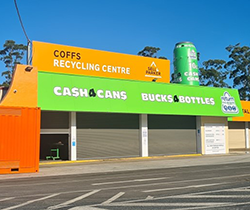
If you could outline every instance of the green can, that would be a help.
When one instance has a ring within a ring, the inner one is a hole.
[[[197,52],[195,46],[190,42],[180,42],[175,45],[174,54],[174,81],[175,83],[199,86],[199,72],[197,56]]]

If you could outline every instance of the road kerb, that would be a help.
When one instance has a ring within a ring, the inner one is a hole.
[[[120,161],[129,161],[138,160],[155,159],[173,158],[191,157],[196,157],[203,156],[200,154],[184,154],[182,155],[175,155],[163,156],[159,156],[141,157],[136,157],[122,158],[104,159],[100,159],[86,160],[68,161],[56,161],[42,162],[38,165],[48,165],[61,164],[65,164],[82,163],[86,163],[103,162]]]

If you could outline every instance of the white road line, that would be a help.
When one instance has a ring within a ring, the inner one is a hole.
[[[133,180],[126,180],[124,181],[120,181],[110,182],[98,183],[94,183],[91,185],[96,186],[104,185],[115,184],[120,184],[125,183],[136,182]]]
[[[201,209],[205,209],[209,208],[210,209],[220,207],[229,207],[236,206],[245,205],[249,205],[250,203],[250,202],[234,203],[229,203],[231,202],[223,204],[215,203],[213,205],[209,206],[197,207],[183,208],[173,209],[176,210],[188,210]]]
[[[10,197],[8,198],[0,199],[0,202],[3,201],[11,200],[15,198],[16,197]]]
[[[6,208],[2,209],[3,210],[9,210],[18,208],[32,203],[39,201],[48,199],[59,195],[61,193],[56,193],[58,194],[53,194],[48,196],[37,199],[31,200],[21,204]]]
[[[214,190],[201,192],[191,193],[187,194],[190,195],[199,195],[211,193],[224,192],[228,192],[229,191],[234,192],[241,191],[239,192],[246,191],[242,189],[242,187],[238,188],[234,188],[228,189]]]
[[[169,184],[182,183],[186,183],[195,182],[204,181],[213,180],[222,179],[233,178],[237,178],[246,176],[250,176],[249,174],[243,174],[245,175],[240,175],[234,176],[236,175],[230,176],[219,177],[205,178],[199,179],[187,180],[173,181],[167,182],[161,183],[163,182],[157,183],[153,183],[137,184],[124,186],[120,186],[112,187],[101,188],[101,190],[106,190],[119,189],[132,188],[136,188],[150,186],[165,185]]]
[[[136,179],[135,181],[141,182],[148,181],[154,181],[167,179],[171,178],[169,177],[158,177],[160,178],[156,178],[144,179]]]
[[[155,198],[152,196],[146,196],[148,197],[144,200],[151,200]]]
[[[239,189],[232,189],[228,191],[239,192],[244,192],[242,191],[246,192],[250,191],[250,189],[241,188]]]
[[[215,194],[217,195],[188,195],[182,196],[182,195],[174,197],[169,197],[169,199],[184,198],[250,198],[250,195],[219,195]]]
[[[193,193],[190,193],[178,195],[167,196],[157,197],[152,197],[152,200],[156,201],[159,200],[176,198],[180,198],[188,196],[193,196],[195,197],[197,195],[201,195],[211,193],[225,192],[230,191],[236,189],[241,189],[239,188],[231,188],[231,189],[215,190],[206,191]],[[139,202],[143,202],[148,199],[147,198],[145,199],[140,199],[125,201],[122,203],[130,203]]]
[[[119,192],[119,193],[112,197],[106,201],[101,204],[104,205],[109,204],[114,201],[126,193],[124,192]]]
[[[224,203],[209,202],[203,203],[187,203],[189,202],[183,203],[171,203],[167,202],[169,203],[112,203],[105,206],[109,206],[126,207],[155,207],[153,206],[162,207],[166,206],[171,207],[182,207],[174,210],[186,210],[203,209],[211,209],[217,207],[228,207],[244,205],[249,205],[250,203],[250,202],[234,203],[230,202]],[[99,208],[99,205],[95,205],[98,206]],[[184,207],[187,206],[189,207]]]
[[[90,206],[77,206],[79,207],[74,207],[67,210],[106,210],[108,209],[104,209],[97,207],[99,208],[97,208]]]
[[[75,198],[60,204],[46,208],[49,210],[57,209],[61,208],[66,207],[70,204],[74,203],[81,200],[94,194],[100,191],[101,190],[95,190],[90,192]]]
[[[180,195],[172,196],[162,197],[158,199],[160,199],[170,197],[186,196],[187,194],[187,196],[191,195],[189,196],[200,195],[209,194],[213,193],[224,192],[232,191],[231,192],[243,191],[245,190],[240,190],[242,187],[238,188],[233,188],[229,189],[231,188],[226,189],[214,190],[205,191],[201,192],[191,193]]]
[[[208,206],[210,207],[216,205],[228,205],[231,203],[214,203],[210,202],[202,203],[191,203],[188,202],[184,203],[112,203],[105,206],[126,206],[131,207],[129,206],[136,207],[140,206],[139,207],[160,206],[158,207],[163,206],[193,206],[197,207],[197,206],[205,208]]]
[[[94,183],[91,185],[97,186],[102,185],[117,184],[126,183],[135,182],[139,182],[154,181],[168,179],[171,177],[159,177],[161,178],[157,178],[143,179],[138,179],[130,180],[120,181],[108,182],[98,183]]]
[[[198,188],[211,186],[218,185],[226,184],[228,182],[225,182],[221,183],[217,183],[202,185],[195,185],[180,187],[168,188],[156,189],[143,191],[141,191],[146,193],[153,192],[165,191],[172,190],[182,189],[191,188]]]

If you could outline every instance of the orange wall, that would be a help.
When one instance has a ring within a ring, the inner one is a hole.
[[[7,173],[19,173],[34,172],[38,172],[39,168],[39,159],[40,137],[40,108],[26,108],[10,107],[0,106],[0,174]]]
[[[25,69],[30,66],[24,65],[17,65],[14,73],[12,82],[10,87],[7,93],[3,99],[0,103],[0,106],[8,106],[29,107],[37,107],[37,98],[38,98],[37,94],[38,80],[38,76],[37,69],[33,67],[31,71],[26,71]]]
[[[241,101],[242,108],[244,116],[242,117],[234,117],[233,116],[232,121],[242,121],[249,122],[250,120],[250,101]]]
[[[151,81],[156,77],[158,82],[170,83],[170,61],[165,59],[161,59],[131,55],[111,52],[90,49],[75,47],[53,44],[34,41],[33,44],[33,56],[32,65],[38,68],[38,71],[46,71],[58,73],[72,74],[93,76],[113,78],[124,79]]]

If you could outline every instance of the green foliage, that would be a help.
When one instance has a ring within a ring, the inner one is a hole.
[[[246,46],[241,47],[239,43],[233,46],[231,45],[226,48],[226,50],[230,53],[229,58],[231,59],[227,62],[226,67],[228,70],[230,74],[229,78],[234,80],[233,81],[233,87],[238,89],[239,91],[240,96],[241,100],[250,100],[250,47]]]
[[[147,46],[145,47],[144,48],[144,49],[139,52],[138,51],[138,55],[140,55],[146,57],[152,57],[156,58],[157,56],[156,57],[157,52],[161,49],[159,48]]]
[[[16,44],[15,41],[11,40],[6,40],[2,50],[0,50],[0,60],[4,62],[6,69],[6,70],[2,72],[2,76],[4,76],[6,80],[4,81],[3,85],[5,86],[9,86],[11,82],[14,69],[16,64],[20,64],[21,60],[23,59],[24,55],[27,50],[27,46],[26,46],[22,44]]]
[[[159,56],[158,59],[167,59],[167,58],[163,56]]]
[[[250,100],[250,47],[246,46],[241,47],[239,43],[237,44],[226,47],[226,49],[229,53],[229,61],[219,60],[218,59],[205,61],[202,68],[200,68],[200,85],[219,87],[231,87],[224,81],[228,81],[231,79],[233,84],[233,88],[237,88],[238,89],[241,100]]]
[[[228,76],[228,72],[225,68],[226,61],[222,60],[214,59],[216,60],[210,60],[203,62],[203,66],[205,67],[200,68],[199,77],[200,75],[200,85],[206,86],[221,87],[231,87],[224,81],[226,80]]]
[[[138,55],[146,57],[150,57],[162,59],[167,59],[167,58],[162,56],[158,57],[157,54],[160,49],[160,48],[153,47],[149,46],[145,46],[147,47],[143,47],[145,48],[139,52],[138,51]]]

